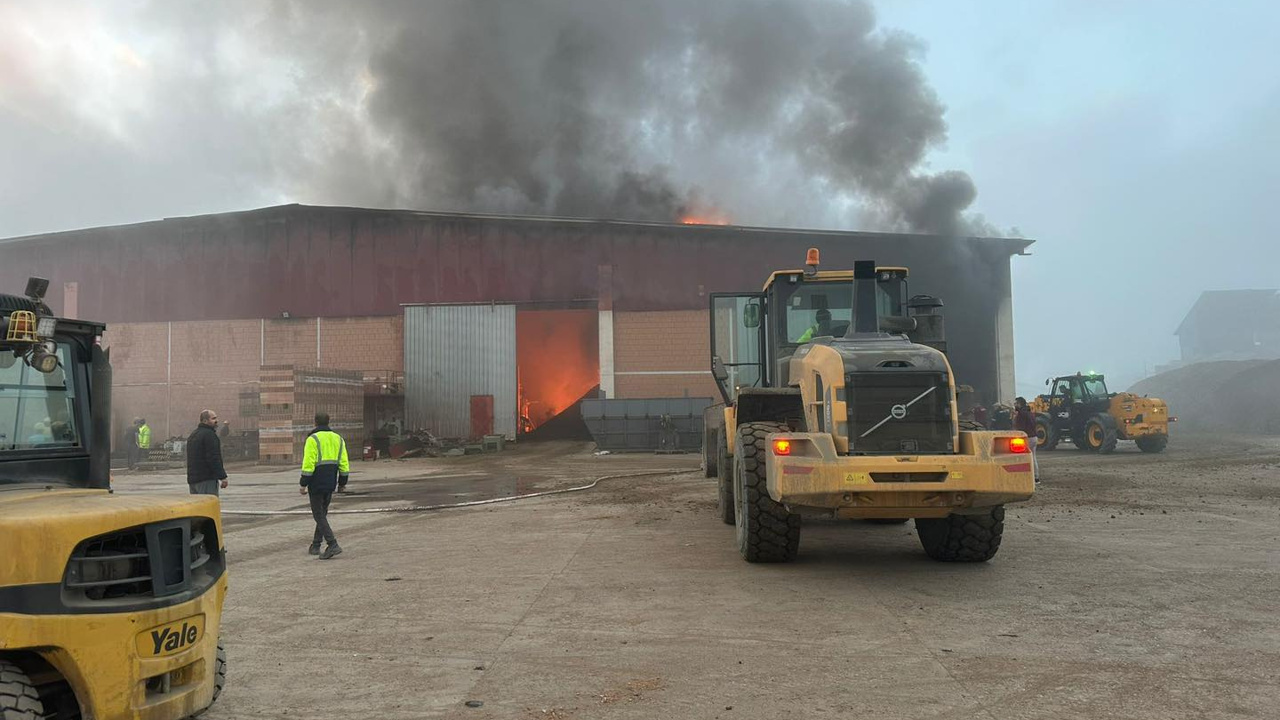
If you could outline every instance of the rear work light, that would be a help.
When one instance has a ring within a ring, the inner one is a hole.
[[[784,456],[789,456],[791,453],[791,441],[784,439],[773,440],[773,451],[775,455]]]
[[[1014,437],[1009,438],[1008,445],[1009,452],[1013,454],[1025,454],[1029,452],[1029,448],[1028,439],[1024,437]]]

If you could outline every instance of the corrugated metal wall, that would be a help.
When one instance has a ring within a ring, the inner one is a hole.
[[[470,396],[491,394],[494,398],[494,432],[514,439],[516,434],[517,396],[516,360],[516,310],[514,305],[425,305],[404,307],[405,403],[407,427],[426,429],[440,437],[467,437],[470,433]]]

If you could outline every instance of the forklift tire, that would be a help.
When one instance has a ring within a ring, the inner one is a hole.
[[[216,702],[223,690],[226,680],[226,670],[227,664],[225,650],[219,641],[217,648],[216,656],[215,679],[214,692],[212,702]]]
[[[783,562],[793,560],[798,552],[801,524],[800,516],[789,512],[784,506],[771,498],[767,491],[766,462],[769,434],[787,431],[786,425],[770,422],[739,424],[734,455],[734,490],[736,509],[736,534],[740,553],[747,562]]]
[[[1168,435],[1156,435],[1152,436],[1142,437],[1135,440],[1138,448],[1145,453],[1157,453],[1162,452],[1168,445]]]
[[[46,715],[36,687],[24,671],[16,665],[0,660],[0,720],[44,720]]]
[[[918,536],[927,555],[934,560],[949,562],[985,562],[994,557],[1000,547],[1003,529],[1004,506],[994,506],[984,514],[970,515],[950,515],[944,518],[919,518],[915,520]]]
[[[1118,440],[1118,435],[1114,418],[1107,414],[1100,413],[1091,417],[1085,424],[1083,442],[1077,440],[1077,446],[1084,450],[1106,454],[1114,451]]]
[[[715,431],[709,428],[704,430],[703,456],[704,470],[705,477],[709,478],[713,478],[717,477],[717,447]]]
[[[1054,430],[1049,415],[1044,413],[1036,414],[1036,434],[1037,450],[1054,450],[1059,442],[1058,433]]]
[[[719,456],[717,468],[718,500],[717,511],[722,521],[728,525],[734,525],[736,514],[734,496],[733,460],[725,451],[723,438],[717,440],[717,452]]]

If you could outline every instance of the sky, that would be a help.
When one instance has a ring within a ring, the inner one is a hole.
[[[0,0],[0,237],[296,202],[327,204],[563,212],[604,206],[642,215],[658,204],[708,203],[752,223],[870,229],[912,221],[919,182],[952,181],[955,216],[970,226],[1033,237],[1032,255],[1013,259],[1018,392],[1038,392],[1044,377],[1082,370],[1103,371],[1118,390],[1178,356],[1174,329],[1202,290],[1275,287],[1280,222],[1271,208],[1280,182],[1280,82],[1271,30],[1280,25],[1280,5],[1264,2],[1209,3],[880,0],[868,14],[859,2],[757,3],[752,23],[712,2],[695,18],[679,17],[683,3],[655,0],[655,19],[598,14],[599,29],[588,22],[563,76],[525,75],[527,62],[449,45],[478,23],[467,4],[367,5],[300,21],[286,3],[30,2]],[[545,130],[522,138],[498,126],[505,165],[473,167],[470,154],[449,155],[471,114],[422,132],[438,115],[412,99],[465,96],[479,79],[513,88],[527,79],[537,90],[493,112]],[[509,4],[479,25],[535,56],[539,29],[607,5],[593,0],[550,0],[551,11],[513,19]],[[861,141],[894,150],[897,165],[852,146],[841,135],[805,133],[836,115],[881,105],[879,91],[892,98],[888,123]],[[670,43],[687,22],[718,58],[751,71],[709,73],[699,62],[653,59],[652,43]],[[781,9],[819,7],[842,32],[797,29],[804,16]],[[467,188],[424,188],[424,179],[464,169],[481,174]],[[426,34],[407,44],[397,13],[413,14]],[[886,71],[859,86],[843,82],[865,66]],[[546,95],[580,112],[566,122]],[[822,89],[842,88],[841,102],[822,102]],[[738,164],[746,146],[755,165],[748,174]],[[439,71],[461,56],[467,61],[460,73]],[[769,46],[765,64],[743,47]],[[644,82],[635,94],[600,90]],[[602,186],[606,197],[570,191]],[[748,104],[761,97],[783,110]],[[778,186],[801,189],[779,198]]]

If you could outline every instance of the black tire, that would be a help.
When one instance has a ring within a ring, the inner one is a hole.
[[[211,704],[217,701],[221,694],[225,685],[227,663],[225,651],[220,641],[217,647],[216,658],[215,677],[215,684],[213,697]]]
[[[1059,434],[1054,428],[1049,415],[1044,413],[1036,414],[1036,434],[1037,450],[1048,450],[1050,451],[1055,450],[1060,439]]]
[[[1118,434],[1114,418],[1107,414],[1099,413],[1089,418],[1086,422],[1083,431],[1083,438],[1076,440],[1077,446],[1084,450],[1106,454],[1114,451],[1118,441]]]
[[[24,671],[16,665],[0,660],[0,720],[42,720],[46,717],[44,706],[39,697],[38,690]]]
[[[713,478],[717,477],[717,451],[716,434],[713,428],[705,428],[704,433],[703,453],[704,471],[705,477],[709,478]]]
[[[984,513],[975,515],[950,515],[944,518],[917,518],[915,522],[919,538],[926,553],[931,559],[947,562],[985,562],[994,557],[1000,547],[1003,529],[1004,506],[995,506]]]
[[[1168,435],[1157,435],[1138,438],[1135,441],[1138,447],[1142,452],[1149,453],[1157,453],[1162,452],[1168,445]]]
[[[727,453],[724,438],[718,438],[717,443],[718,462],[717,467],[718,501],[717,510],[720,518],[726,525],[734,525],[736,514],[734,496],[733,460]]]
[[[747,562],[786,562],[794,559],[798,552],[801,522],[799,515],[793,514],[769,496],[767,489],[766,468],[767,438],[769,434],[787,431],[781,423],[759,422],[738,425],[734,456],[734,496],[736,508],[736,534],[740,553]]]

